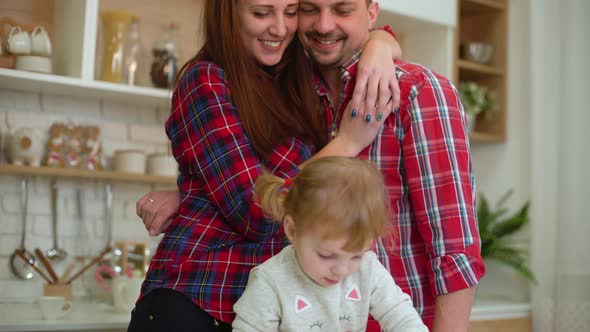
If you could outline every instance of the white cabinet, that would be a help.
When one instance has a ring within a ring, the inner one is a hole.
[[[173,20],[179,24],[180,28],[179,36],[182,54],[188,57],[195,53],[199,45],[198,32],[202,1],[184,0],[175,0],[173,7],[163,0],[147,0],[141,1],[125,0],[121,1],[109,0],[48,0],[44,6],[38,6],[38,0],[22,0],[18,2],[11,0],[0,0],[0,7],[3,11],[2,16],[6,15],[23,24],[32,26],[42,22],[48,29],[52,38],[53,48],[52,60],[54,69],[52,75],[0,68],[0,89],[6,89],[109,100],[136,105],[166,106],[170,104],[171,91],[147,86],[131,86],[95,80],[95,70],[100,42],[99,29],[99,13],[105,9],[121,9],[140,17],[146,55],[146,60],[151,58],[149,53],[154,40],[160,36],[160,28]],[[145,61],[145,65],[149,67],[149,61]],[[150,71],[146,66],[144,70]]]
[[[452,78],[454,61],[454,43],[457,12],[457,0],[384,0],[379,2],[381,11],[376,26],[390,25],[396,33],[402,45],[404,60],[419,63],[449,78]]]
[[[430,24],[447,26],[452,27],[456,25],[457,5],[457,0],[383,0],[379,2],[381,10],[393,13]]]

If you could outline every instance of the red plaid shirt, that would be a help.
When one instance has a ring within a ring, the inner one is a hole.
[[[293,138],[276,147],[268,159],[261,162],[254,151],[230,97],[231,93],[223,71],[219,66],[209,62],[199,62],[190,66],[179,83],[172,98],[172,112],[166,124],[166,132],[172,144],[172,150],[181,170],[178,180],[181,202],[178,215],[167,230],[152,260],[142,288],[142,296],[152,289],[161,287],[175,290],[184,294],[200,307],[216,318],[229,323],[234,319],[233,305],[243,293],[250,270],[281,250],[288,244],[279,224],[266,219],[258,205],[253,203],[252,192],[255,180],[265,168],[284,178],[293,177],[299,172],[298,166],[310,157],[315,150],[312,146]]]
[[[415,306],[426,324],[432,329],[436,296],[476,285],[485,272],[485,266],[480,254],[480,239],[476,220],[474,179],[472,171],[464,115],[457,92],[449,81],[421,66],[396,60],[397,72],[402,97],[399,109],[390,116],[373,143],[360,154],[359,158],[372,160],[383,173],[395,219],[394,223],[396,232],[395,244],[378,242],[375,249],[381,261],[391,272],[397,284],[412,297]],[[316,74],[315,81],[317,91],[326,109],[328,127],[335,130],[353,92],[360,53],[340,68],[342,87],[339,96],[339,105],[332,105],[325,83]]]

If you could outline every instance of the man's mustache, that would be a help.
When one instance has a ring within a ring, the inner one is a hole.
[[[311,31],[304,34],[309,38],[324,40],[336,40],[344,38],[345,36],[341,34],[334,33],[332,32],[323,34],[316,31]]]

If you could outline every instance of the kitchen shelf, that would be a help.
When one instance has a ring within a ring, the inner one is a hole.
[[[160,176],[141,174],[128,173],[109,171],[95,171],[78,169],[58,168],[44,167],[20,166],[8,164],[0,164],[0,175],[29,176],[54,177],[80,179],[135,183],[174,185],[176,184],[176,177],[168,176]]]
[[[498,76],[503,76],[505,73],[503,69],[497,68],[493,66],[480,64],[467,60],[459,59],[457,61],[457,65],[460,71],[470,72],[476,74],[482,74]]]
[[[486,88],[493,94],[495,111],[491,113],[489,119],[485,119],[480,116],[476,119],[475,131],[470,135],[472,143],[504,143],[506,139],[508,111],[507,104],[507,75],[506,70],[508,54],[508,0],[458,0],[457,17],[457,27],[455,33],[454,72],[454,81],[457,86],[462,82],[471,81]],[[460,46],[472,42],[479,42],[489,44],[495,49],[489,64],[484,65],[460,58]]]
[[[502,136],[480,132],[470,132],[469,137],[470,143],[500,143],[504,141],[504,139]]]
[[[94,98],[112,100],[127,104],[139,105],[162,106],[169,106],[172,92],[168,90],[145,87],[134,86],[98,81],[81,79],[63,76],[30,72],[12,69],[0,68],[0,88],[46,94],[64,95],[83,98]]]
[[[506,9],[506,5],[502,2],[493,0],[463,0],[461,5],[462,5],[463,14],[470,15],[475,15],[489,12],[490,10],[495,11],[503,11]]]

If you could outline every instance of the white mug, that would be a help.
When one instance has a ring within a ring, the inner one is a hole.
[[[35,55],[44,56],[51,56],[52,47],[50,39],[48,34],[45,29],[41,26],[36,26],[32,32],[30,37],[31,39],[31,54]]]
[[[113,295],[113,301],[116,311],[124,313],[129,313],[133,309],[138,298],[140,294],[141,288],[144,278],[142,277],[136,277],[130,278],[126,276],[118,276],[113,279],[112,289]]]
[[[68,313],[69,313],[72,307],[72,302],[68,301],[63,297],[55,296],[41,296],[38,301],[42,315],[44,320],[57,320],[58,318],[62,318]]]
[[[9,52],[15,55],[23,55],[30,54],[31,48],[31,42],[29,34],[18,26],[13,26],[10,30],[8,37],[7,43],[7,47]]]

